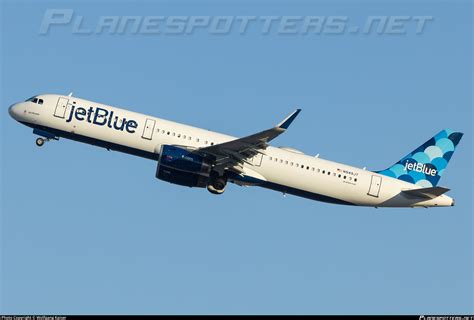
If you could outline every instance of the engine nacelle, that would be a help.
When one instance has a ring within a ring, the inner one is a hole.
[[[158,162],[156,174],[157,178],[171,183],[185,186],[205,188],[209,181],[209,175],[213,166],[210,161],[185,149],[169,145],[163,145],[160,151],[160,156]]]
[[[208,191],[212,193],[217,195],[222,194],[225,190],[227,183],[227,174],[221,175],[220,176],[217,172],[213,171],[214,172],[211,172],[209,181],[207,187]]]

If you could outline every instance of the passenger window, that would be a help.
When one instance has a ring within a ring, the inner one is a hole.
[[[181,134],[178,134],[177,137],[180,138],[181,136]]]
[[[346,176],[342,177],[345,179],[346,179]]]
[[[283,163],[283,161],[284,160],[280,159],[280,163]]]
[[[328,170],[328,175],[330,175],[331,174]]]
[[[308,166],[306,168],[308,171],[310,167]]]
[[[288,161],[285,161],[285,164],[288,165]]]
[[[341,174],[339,174],[338,177],[341,178]]]
[[[354,178],[354,182],[357,182],[357,178]]]
[[[325,174],[325,170],[323,170],[322,173]]]
[[[271,155],[269,158],[270,162],[272,159]]]
[[[289,164],[292,166],[295,164],[292,162]]]

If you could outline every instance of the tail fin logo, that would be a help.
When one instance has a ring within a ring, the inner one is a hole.
[[[435,176],[437,175],[437,170],[433,168],[428,167],[427,165],[422,163],[412,162],[406,161],[405,164],[405,171],[412,171],[412,170],[416,172],[423,173],[426,175]]]
[[[425,187],[431,187],[436,186],[439,180],[454,152],[456,147],[462,138],[463,133],[446,129],[440,132],[415,150],[387,169],[378,172],[378,173]]]

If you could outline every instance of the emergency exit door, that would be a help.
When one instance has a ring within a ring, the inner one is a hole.
[[[370,189],[369,187],[368,195],[376,197],[378,198],[381,185],[382,179],[380,176],[372,175]]]
[[[147,119],[145,124],[142,136],[142,138],[150,140],[152,140],[155,124],[156,121],[152,119]]]
[[[263,156],[262,154],[258,154],[256,155],[250,159],[250,163],[255,166],[260,167],[261,165],[262,160]]]
[[[54,116],[61,118],[64,118],[65,116],[66,111],[68,103],[69,100],[65,98],[60,97],[58,101],[57,105],[55,109]]]

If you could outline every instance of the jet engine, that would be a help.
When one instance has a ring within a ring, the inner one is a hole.
[[[210,161],[199,155],[179,147],[168,145],[163,145],[160,151],[160,156],[158,162],[156,174],[156,178],[175,184],[192,187],[206,188],[210,180],[210,174],[212,167],[212,165]]]

